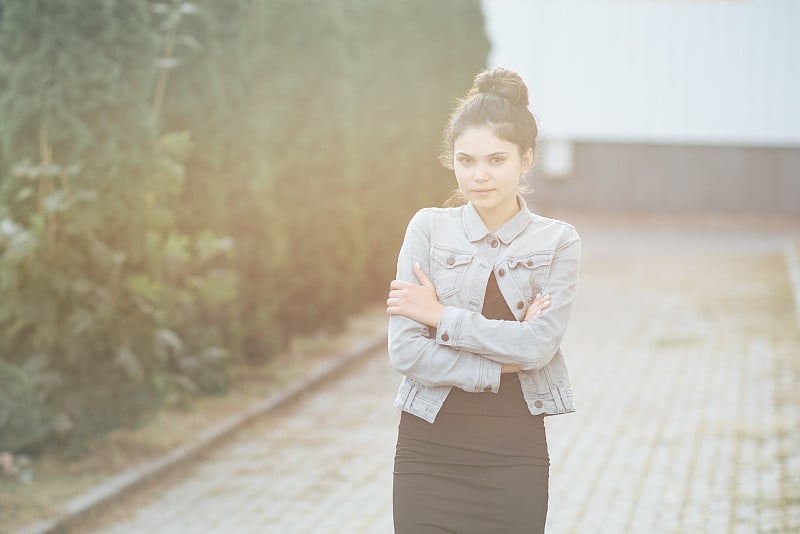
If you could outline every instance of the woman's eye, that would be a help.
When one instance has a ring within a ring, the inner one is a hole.
[[[495,157],[491,159],[491,163],[496,164],[502,164],[505,160],[505,158],[501,157]]]
[[[469,164],[471,161],[471,159],[470,158],[461,156],[462,157],[458,157],[457,160],[460,164],[465,165]]]

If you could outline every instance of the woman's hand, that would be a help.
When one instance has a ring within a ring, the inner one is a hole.
[[[550,302],[550,296],[548,295],[543,296],[539,292],[529,307],[523,320],[526,321],[532,321],[541,315],[543,310],[549,306]],[[520,371],[520,367],[509,364],[502,364],[501,373],[515,373]]]
[[[434,286],[430,280],[415,261],[414,268],[414,273],[421,284],[399,280],[393,280],[390,284],[389,298],[387,300],[387,312],[391,315],[401,315],[428,326],[437,327],[445,306],[439,303]]]
[[[531,321],[535,319],[541,315],[543,310],[550,306],[550,296],[548,295],[542,296],[540,292],[536,296],[526,312],[526,314],[523,320],[526,321]]]

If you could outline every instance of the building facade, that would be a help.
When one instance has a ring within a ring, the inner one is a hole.
[[[800,2],[785,0],[483,0],[487,33],[492,43],[489,66],[502,65],[522,72],[531,89],[531,108],[539,123],[542,141],[535,184],[537,205],[614,210],[755,212],[800,215],[800,31]]]

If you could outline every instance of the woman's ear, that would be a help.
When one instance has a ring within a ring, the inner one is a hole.
[[[533,148],[528,148],[522,156],[522,162],[521,160],[523,170],[523,174],[527,174],[531,167],[533,162]]]

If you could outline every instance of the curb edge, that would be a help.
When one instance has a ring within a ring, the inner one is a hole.
[[[324,380],[332,378],[352,364],[365,357],[387,342],[387,332],[360,340],[342,352],[334,354],[329,361],[272,394],[247,406],[244,410],[200,432],[190,441],[150,461],[117,474],[93,488],[67,501],[54,516],[19,528],[9,534],[54,534],[62,532],[100,508],[111,504],[157,476],[189,463],[202,452],[212,447],[258,418],[296,398],[313,387],[319,386]]]

